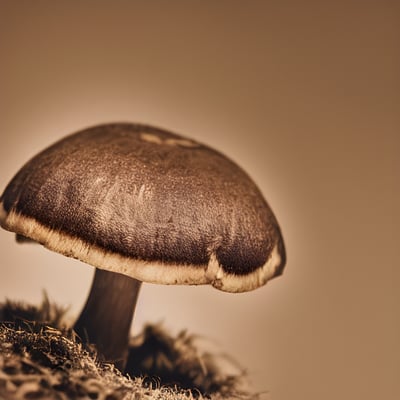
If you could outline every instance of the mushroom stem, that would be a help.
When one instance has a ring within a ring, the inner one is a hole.
[[[128,345],[130,329],[136,303],[140,287],[142,282],[130,277],[117,273],[96,269],[91,289],[86,304],[74,326],[75,332],[79,335],[82,340],[95,345],[100,356],[104,358],[104,361],[114,363],[117,368],[123,370],[125,366],[128,353]]]

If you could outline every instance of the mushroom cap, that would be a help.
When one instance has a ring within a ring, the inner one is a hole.
[[[54,251],[80,260],[99,268],[124,274],[145,282],[164,284],[210,284],[223,291],[240,292],[255,289],[283,271],[285,260],[283,239],[276,219],[256,185],[240,167],[220,153],[193,140],[154,127],[138,124],[118,123],[95,126],[68,136],[46,149],[30,160],[9,183],[0,199],[0,222],[2,227],[37,242]]]

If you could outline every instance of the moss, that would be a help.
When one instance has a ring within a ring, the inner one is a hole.
[[[58,399],[151,400],[210,399],[214,400],[231,399],[257,399],[258,395],[253,395],[241,389],[244,375],[227,375],[217,366],[216,357],[206,353],[201,353],[196,345],[195,336],[182,332],[173,338],[160,325],[148,325],[138,337],[132,338],[126,371],[124,375],[112,365],[100,362],[97,358],[95,348],[81,344],[70,327],[64,322],[65,310],[52,303],[45,297],[40,307],[7,301],[0,306],[0,399]]]

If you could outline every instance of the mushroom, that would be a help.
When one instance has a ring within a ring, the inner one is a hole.
[[[13,178],[0,198],[0,222],[2,227],[17,234],[18,238],[37,242],[54,251],[77,259],[96,267],[93,282],[87,302],[75,324],[75,330],[82,339],[94,344],[105,359],[123,369],[127,354],[130,327],[139,290],[142,282],[189,285],[210,284],[220,290],[230,292],[244,292],[260,287],[270,279],[282,273],[285,262],[285,249],[277,220],[257,187],[245,172],[222,154],[193,140],[148,125],[118,123],[95,126],[68,136],[49,147],[30,160]]]

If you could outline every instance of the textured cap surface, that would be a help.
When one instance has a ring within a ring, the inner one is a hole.
[[[282,272],[285,262],[285,251],[279,227],[273,214],[257,187],[241,168],[221,154],[192,140],[150,126],[130,124],[108,124],[87,129],[66,137],[40,153],[26,164],[10,182],[0,199],[0,222],[3,227],[38,242],[55,251],[78,259],[100,268],[125,274],[146,282],[173,284],[210,284],[222,290],[236,292],[254,289]]]

